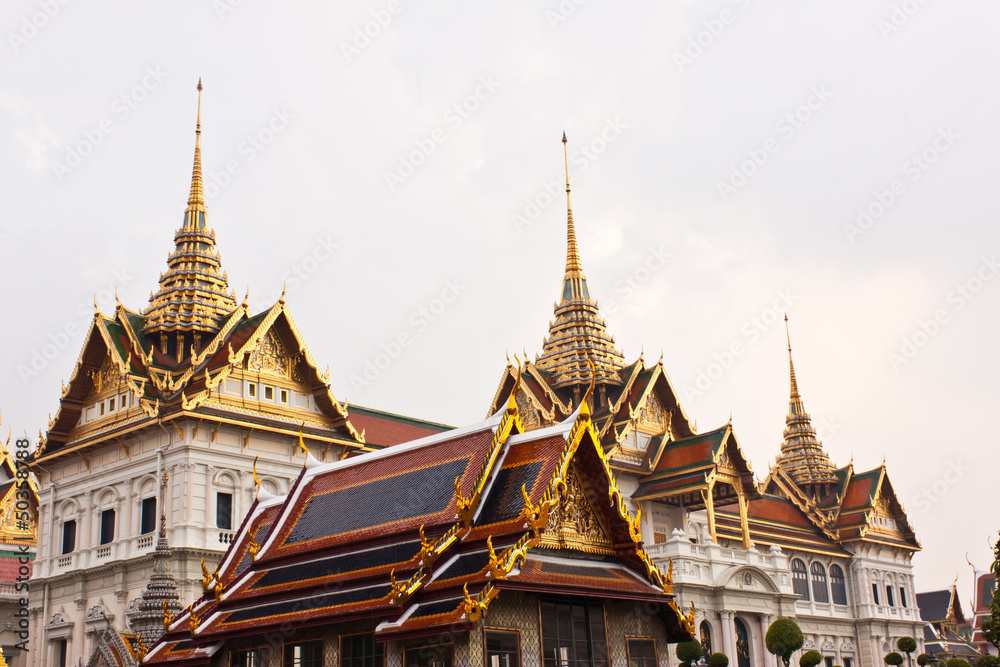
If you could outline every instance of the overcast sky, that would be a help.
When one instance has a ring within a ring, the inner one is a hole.
[[[964,604],[972,593],[965,553],[982,569],[988,564],[987,542],[1000,526],[995,508],[1000,305],[998,139],[1000,6],[984,1],[922,3],[916,0],[644,2],[576,1],[269,3],[253,0],[135,3],[4,0],[0,54],[0,246],[3,347],[0,410],[15,434],[44,428],[77,359],[96,295],[104,314],[114,312],[114,290],[130,309],[144,309],[172,246],[189,188],[198,78],[203,76],[203,151],[210,217],[232,288],[261,311],[275,302],[285,282],[289,307],[321,366],[329,365],[336,398],[458,425],[484,418],[509,353],[538,353],[560,289],[565,253],[561,131],[568,133],[574,210],[583,265],[610,331],[627,358],[662,359],[690,417],[705,431],[732,419],[738,437],[761,480],[779,449],[789,393],[783,313],[788,312],[800,389],[834,463],[867,471],[883,462],[925,549],[915,558],[918,589],[942,588],[959,574]]]

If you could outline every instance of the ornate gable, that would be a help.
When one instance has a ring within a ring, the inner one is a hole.
[[[548,523],[542,535],[539,546],[544,548],[577,550],[589,553],[611,555],[615,554],[612,542],[588,499],[575,470],[571,468],[567,474],[565,491],[561,495],[559,501],[550,514]]]

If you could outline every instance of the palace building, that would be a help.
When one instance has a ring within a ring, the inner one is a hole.
[[[653,667],[668,662],[672,643],[693,638],[693,613],[678,608],[669,572],[658,568],[642,548],[638,516],[630,512],[616,484],[585,400],[574,414],[554,426],[525,433],[514,400],[483,423],[325,465],[310,457],[287,497],[276,497],[262,490],[217,573],[204,581],[205,595],[179,617],[164,617],[168,631],[142,664],[274,666],[348,665],[352,667],[452,667],[484,664],[492,667],[625,666]]]
[[[207,216],[202,182],[200,84],[192,180],[187,206],[158,287],[141,313],[119,304],[110,316],[96,310],[69,382],[64,384],[58,410],[34,453],[31,466],[39,481],[38,549],[31,586],[31,666],[60,667],[86,662],[100,646],[106,655],[119,655],[135,637],[153,639],[140,630],[149,611],[142,606],[151,575],[167,567],[174,574],[162,583],[176,588],[177,611],[201,596],[201,559],[212,570],[228,548],[256,493],[251,474],[254,462],[264,490],[286,494],[302,469],[301,441],[322,462],[440,432],[450,427],[341,403],[330,393],[327,377],[309,351],[283,297],[266,311],[256,314],[231,291]],[[165,521],[161,537],[157,533],[161,515]],[[162,613],[155,620],[162,631]]]
[[[725,651],[735,667],[778,667],[762,640],[772,620],[793,616],[828,667],[877,667],[901,635],[924,641],[910,562],[919,545],[883,465],[867,472],[836,466],[819,441],[799,390],[789,347],[790,397],[781,449],[764,479],[758,481],[730,422],[700,434],[684,410],[662,362],[625,361],[588,289],[572,214],[567,161],[567,255],[560,295],[540,355],[506,366],[484,422],[457,429],[337,401],[292,319],[284,298],[257,315],[231,291],[206,214],[201,171],[200,94],[189,205],[157,289],[141,313],[119,304],[111,316],[96,311],[77,364],[31,464],[39,479],[38,552],[31,593],[31,665],[110,667],[152,664],[258,667],[665,667],[676,662],[670,644],[697,637],[707,651]]]
[[[776,659],[766,651],[763,638],[770,623],[782,616],[795,617],[807,637],[803,650],[820,650],[828,667],[879,667],[899,636],[910,636],[922,642],[922,624],[916,603],[911,558],[920,548],[883,465],[867,472],[855,472],[853,464],[837,469],[819,441],[798,389],[789,342],[790,400],[781,450],[764,480],[758,484],[730,423],[700,434],[688,418],[660,361],[648,367],[641,356],[629,365],[617,349],[587,285],[580,258],[571,204],[567,163],[567,254],[564,281],[541,353],[519,370],[508,362],[489,412],[514,399],[526,429],[548,429],[579,407],[594,368],[596,389],[590,396],[593,423],[620,487],[643,516],[642,531],[648,554],[665,569],[672,566],[675,595],[686,603],[694,602],[700,640],[707,651],[726,652],[735,667],[777,667]]]

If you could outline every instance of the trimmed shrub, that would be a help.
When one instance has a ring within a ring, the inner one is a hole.
[[[798,625],[794,620],[782,617],[773,622],[766,633],[765,642],[768,651],[781,659],[785,667],[789,667],[792,653],[800,649],[804,643],[804,637]]]
[[[814,667],[820,664],[823,660],[822,654],[815,650],[811,650],[804,653],[800,658],[799,663],[800,667]]]

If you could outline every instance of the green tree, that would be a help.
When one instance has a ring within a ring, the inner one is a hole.
[[[969,662],[961,658],[953,658],[946,661],[945,664],[946,667],[971,667]]]
[[[884,657],[884,662],[888,665],[895,667],[897,667],[903,663],[903,657],[900,653],[896,652],[889,652]]]
[[[765,639],[765,643],[768,651],[781,659],[785,667],[789,667],[791,656],[795,651],[801,648],[804,643],[804,638],[800,628],[794,620],[782,617],[776,620],[768,629]]]
[[[916,640],[911,637],[902,637],[897,640],[896,645],[898,650],[906,654],[907,662],[908,666],[912,664],[911,657],[912,652],[916,650],[917,646]]]
[[[1000,648],[1000,588],[995,588],[992,599],[990,616],[985,617],[981,625],[983,633],[986,639],[992,643],[995,647]],[[991,566],[991,570],[994,575],[996,582],[1000,582],[1000,539],[999,537],[994,547],[994,553],[995,559]]]
[[[696,662],[703,654],[703,650],[699,641],[691,641],[678,643],[676,650],[676,656],[681,662],[681,667],[690,667],[692,663]]]
[[[799,662],[800,667],[815,667],[820,664],[823,660],[822,654],[815,650],[811,650],[806,652],[800,657]]]
[[[728,667],[729,663],[729,658],[723,653],[717,652],[710,655],[708,662],[709,667]],[[998,667],[994,665],[988,667]]]
[[[925,652],[918,655],[916,660],[919,666],[920,667],[925,667],[930,658],[929,654]]]
[[[1000,659],[997,658],[997,656],[989,655],[985,655],[978,657],[975,663],[975,667],[1000,667]]]

